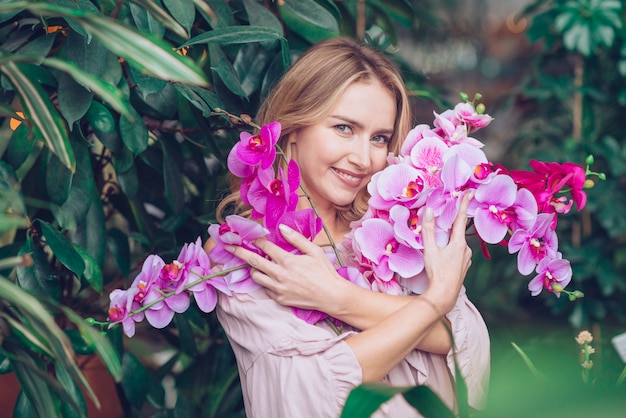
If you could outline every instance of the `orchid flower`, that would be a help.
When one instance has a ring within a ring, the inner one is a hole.
[[[537,274],[528,284],[528,288],[532,296],[537,296],[544,288],[552,292],[553,292],[553,285],[558,284],[563,287],[566,287],[570,282],[572,275],[572,270],[569,261],[561,258],[561,254],[557,253],[555,258],[544,257],[537,266],[536,270]],[[560,297],[560,292],[555,292],[556,296]]]
[[[552,258],[556,256],[558,245],[558,238],[555,231],[551,227],[554,215],[550,214],[539,214],[533,227],[527,230],[521,229],[516,230],[511,237],[508,244],[508,248],[510,255],[518,251],[518,269],[521,274],[526,275],[530,274],[538,263],[545,257]]]

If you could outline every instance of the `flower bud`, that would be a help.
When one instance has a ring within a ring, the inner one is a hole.
[[[561,284],[557,283],[553,283],[551,286],[553,291],[556,293],[559,293],[563,291],[563,286]]]
[[[594,163],[594,159],[593,155],[588,155],[585,160],[587,165],[592,165]]]
[[[601,180],[606,180],[606,176],[605,173],[598,173],[598,178]]]
[[[591,179],[586,179],[584,183],[583,188],[586,189],[593,188],[595,184],[593,180]]]
[[[482,94],[477,92],[476,94],[475,92],[474,99],[477,100],[481,100],[483,96],[482,95]]]
[[[481,103],[476,106],[476,112],[479,114],[484,114],[486,109],[484,104],[482,103]]]
[[[465,92],[460,92],[459,95],[462,101],[466,102],[469,101],[469,97],[468,94],[464,93]]]
[[[578,290],[575,290],[573,293],[573,295],[577,298],[582,298],[584,297],[584,293]]]

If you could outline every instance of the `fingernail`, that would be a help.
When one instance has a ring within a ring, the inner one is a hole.
[[[425,209],[424,220],[428,222],[432,221],[434,216],[432,208],[428,207]]]
[[[472,200],[473,199],[475,194],[475,189],[474,191],[473,189],[468,192],[468,200]]]
[[[287,235],[291,233],[294,230],[292,229],[286,225],[282,224],[278,224],[280,225],[278,226],[280,230],[283,235]]]
[[[230,253],[234,252],[235,248],[234,246],[230,245],[226,245],[225,244],[224,249]]]

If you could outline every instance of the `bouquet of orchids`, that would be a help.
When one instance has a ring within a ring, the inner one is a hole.
[[[555,230],[559,214],[568,213],[574,203],[579,211],[586,205],[586,195],[583,189],[592,185],[589,175],[603,176],[572,163],[530,161],[531,171],[509,170],[488,160],[481,148],[485,145],[469,135],[493,121],[481,104],[476,105],[463,94],[464,101],[440,114],[435,113],[433,127],[422,123],[410,131],[398,155],[389,154],[387,167],[373,176],[369,185],[369,209],[363,218],[351,225],[352,230],[341,245],[351,249],[344,266],[336,246],[330,256],[340,275],[356,284],[376,291],[397,294],[422,293],[428,284],[424,268],[421,220],[426,207],[432,208],[435,217],[437,242],[446,244],[463,195],[473,190],[474,195],[467,214],[487,256],[487,244],[505,244],[511,254],[517,253],[518,271],[524,275],[534,274],[527,287],[534,297],[545,289],[559,296],[565,292],[571,300],[584,296],[581,292],[564,290],[572,278],[571,266],[558,250],[558,238]],[[244,131],[227,158],[230,172],[241,179],[240,194],[242,201],[251,207],[251,217],[232,215],[225,217],[225,223],[209,225],[208,232],[215,244],[209,255],[204,251],[200,237],[195,241],[184,245],[177,259],[168,264],[156,254],[148,256],[129,289],[115,289],[110,295],[109,325],[121,323],[127,336],[134,336],[136,323],[145,319],[156,328],[168,326],[175,313],[183,313],[191,304],[191,296],[201,311],[210,312],[216,307],[218,291],[228,295],[253,291],[260,287],[250,277],[249,266],[224,249],[225,245],[238,245],[265,256],[253,243],[256,238],[264,237],[287,251],[299,251],[282,237],[278,225],[285,224],[311,240],[324,228],[314,208],[296,210],[299,193],[306,192],[300,183],[299,167],[294,160],[286,161],[276,170],[275,158],[285,155],[276,148],[281,129],[279,121],[260,127],[256,136]],[[292,308],[297,317],[314,324],[328,316],[322,312]]]

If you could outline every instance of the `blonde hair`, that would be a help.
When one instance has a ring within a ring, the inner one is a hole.
[[[352,39],[343,37],[336,37],[316,44],[302,54],[272,90],[261,106],[255,120],[261,126],[274,121],[280,122],[282,129],[278,145],[285,151],[290,136],[299,130],[322,121],[329,113],[339,98],[349,86],[356,82],[367,81],[377,81],[395,97],[396,115],[393,134],[389,146],[389,151],[398,154],[402,142],[411,127],[411,112],[406,88],[399,72],[393,62],[381,53]],[[364,187],[353,203],[346,206],[337,207],[339,217],[348,223],[358,219],[366,212],[369,195]],[[219,204],[217,214],[219,220],[226,206],[235,203],[235,213],[245,214],[246,209],[239,196],[239,179],[234,179],[232,193]],[[281,159],[277,158],[276,166],[281,164]]]

